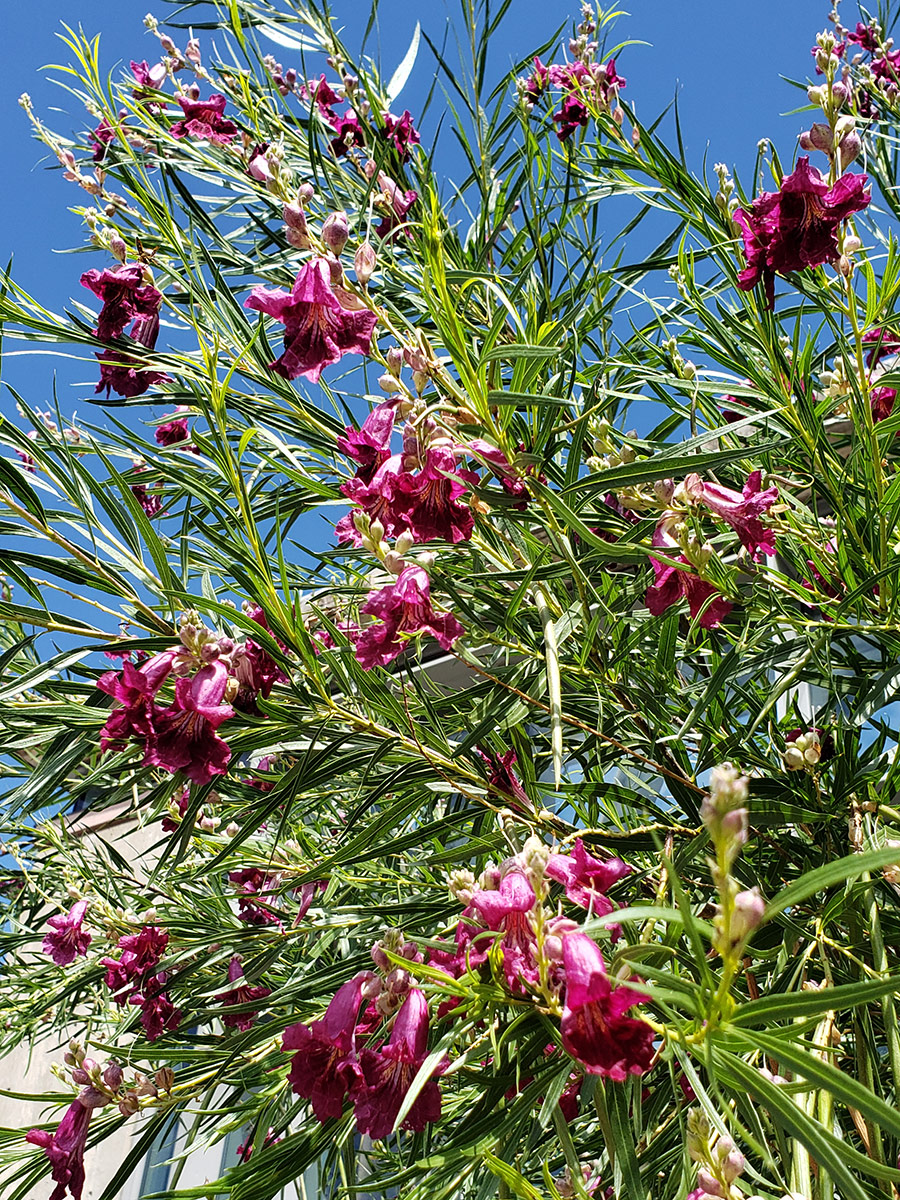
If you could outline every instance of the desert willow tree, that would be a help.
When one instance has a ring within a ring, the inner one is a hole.
[[[891,14],[837,14],[797,52],[798,76],[814,67],[797,158],[787,163],[764,143],[751,181],[693,171],[627,87],[626,24],[587,6],[514,71],[493,77],[490,51],[517,2],[462,4],[455,61],[425,32],[384,72],[345,44],[315,0],[184,0],[169,31],[149,17],[147,58],[108,79],[97,42],[69,34],[68,90],[85,107],[87,135],[56,134],[22,97],[36,135],[59,161],[88,230],[69,296],[34,300],[8,278],[0,301],[7,338],[74,356],[101,409],[93,422],[41,411],[13,392],[0,433],[5,586],[0,731],[5,777],[0,1048],[57,1037],[59,1086],[41,1127],[3,1133],[4,1196],[82,1197],[85,1147],[131,1122],[141,1130],[102,1197],[113,1200],[149,1144],[174,1121],[190,1122],[194,1146],[245,1131],[240,1161],[220,1179],[165,1195],[272,1199],[318,1162],[323,1193],[447,1200],[760,1196],[853,1200],[898,1195],[898,737],[891,715],[898,679],[900,257],[896,240],[900,56],[889,39]],[[99,839],[74,838],[61,814],[72,807],[126,811],[156,842],[143,864]],[[418,55],[438,82],[413,113],[399,101]],[[434,659],[457,664],[454,686],[440,683]]]

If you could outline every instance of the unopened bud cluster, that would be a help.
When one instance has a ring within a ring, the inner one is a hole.
[[[745,1170],[746,1160],[728,1135],[718,1135],[703,1112],[697,1109],[688,1114],[688,1127],[687,1146],[691,1159],[699,1165],[696,1179],[697,1187],[691,1194],[694,1200],[740,1200],[742,1193],[732,1186]]]

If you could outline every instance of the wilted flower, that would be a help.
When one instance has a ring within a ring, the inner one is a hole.
[[[238,956],[233,956],[229,963],[228,972],[228,982],[237,985],[227,991],[220,994],[218,998],[223,1007],[227,1008],[252,1004],[262,1000],[270,995],[270,989],[262,985],[251,985],[246,982],[238,983],[244,976],[241,960]],[[224,1027],[246,1031],[252,1027],[257,1011],[252,1012],[228,1013],[221,1015]]]

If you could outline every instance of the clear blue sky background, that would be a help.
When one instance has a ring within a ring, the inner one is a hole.
[[[782,117],[804,97],[778,77],[804,78],[812,69],[809,49],[824,24],[828,5],[822,0],[757,0],[752,9],[720,0],[630,0],[630,14],[616,25],[616,40],[630,38],[650,44],[630,46],[619,58],[619,71],[629,80],[625,98],[636,103],[645,122],[663,109],[677,92],[690,163],[699,172],[707,149],[709,166],[720,160],[739,166],[747,182],[759,138],[770,136],[788,160],[805,119],[800,115]],[[78,291],[78,274],[89,265],[106,265],[106,257],[62,256],[55,251],[82,242],[81,222],[66,209],[85,200],[80,190],[40,164],[47,152],[33,139],[16,97],[28,90],[46,123],[64,133],[85,126],[75,101],[38,72],[40,65],[67,61],[68,49],[54,36],[64,22],[91,35],[100,31],[104,67],[158,56],[157,41],[145,31],[142,20],[149,7],[160,19],[172,9],[161,0],[7,0],[3,5],[4,37],[0,46],[0,111],[3,131],[4,183],[0,193],[0,254],[4,263],[14,254],[14,278],[48,307],[59,312]],[[457,16],[459,0],[381,0],[379,40],[385,73],[389,76],[407,48],[417,17],[439,43],[448,15]],[[514,0],[495,62],[498,70],[548,38],[557,26],[579,7],[555,0]],[[65,414],[77,408],[82,418],[103,420],[86,402],[90,388],[71,389],[72,369],[45,356],[30,359],[13,358],[4,365],[4,378],[15,384],[34,407],[49,407],[53,366],[60,365],[60,399]],[[351,47],[358,44],[368,12],[368,0],[333,0],[333,9]],[[424,43],[412,78],[401,100],[412,107],[435,73]],[[292,53],[272,45],[272,51],[289,66]],[[75,367],[82,381],[94,373]],[[9,413],[9,399],[2,398],[0,408]]]

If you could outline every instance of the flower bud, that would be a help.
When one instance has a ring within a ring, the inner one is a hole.
[[[697,1187],[709,1196],[718,1197],[722,1197],[724,1193],[722,1186],[712,1173],[706,1168],[699,1168],[696,1178]]]
[[[701,1109],[695,1108],[688,1113],[687,1122],[687,1148],[692,1161],[705,1161],[708,1155],[711,1132],[711,1128],[708,1118]]]
[[[123,1077],[123,1072],[121,1067],[116,1061],[110,1061],[104,1071],[102,1077],[105,1084],[114,1092],[118,1090],[122,1083]]]
[[[371,949],[370,954],[373,962],[379,970],[386,971],[390,969],[390,961],[382,946],[381,942],[376,942]]]
[[[349,238],[349,224],[346,212],[338,211],[330,214],[323,223],[321,234],[322,240],[328,249],[336,255],[340,254],[344,248]]]
[[[757,886],[738,893],[734,899],[734,907],[732,919],[731,932],[735,941],[742,941],[761,924],[766,906]]]
[[[302,206],[308,204],[313,198],[315,194],[315,190],[312,184],[307,181],[298,186],[297,197],[297,203]]]
[[[90,1083],[90,1076],[84,1069],[79,1067],[74,1069],[71,1073],[72,1081],[76,1084],[83,1086]]]
[[[385,373],[379,377],[378,384],[381,390],[389,395],[394,394],[402,390],[402,386],[395,376]]]
[[[395,968],[386,975],[385,984],[391,993],[396,996],[404,995],[409,991],[411,978],[409,973],[401,968]]]
[[[371,277],[377,264],[377,257],[374,247],[367,241],[360,245],[354,256],[354,269],[359,283],[365,285]]]
[[[405,554],[411,549],[415,542],[413,535],[408,531],[403,531],[395,540],[395,549],[397,553],[401,555]]]
[[[382,990],[382,981],[372,973],[364,982],[362,986],[361,995],[364,1000],[374,1000],[379,996]]]
[[[725,1179],[729,1184],[735,1181],[744,1171],[746,1164],[744,1155],[738,1149],[732,1149],[728,1155],[721,1161],[721,1172]]]
[[[385,568],[393,574],[399,576],[406,566],[406,563],[402,555],[393,550],[388,550],[384,557],[383,561]]]

